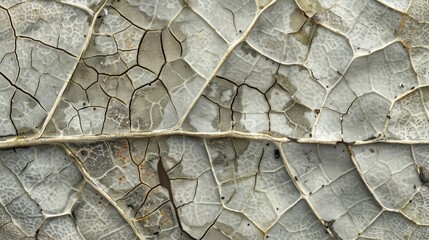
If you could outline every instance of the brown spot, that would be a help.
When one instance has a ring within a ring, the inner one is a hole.
[[[428,186],[429,186],[429,169],[425,167],[419,167],[419,175],[420,179],[423,184],[423,185]]]

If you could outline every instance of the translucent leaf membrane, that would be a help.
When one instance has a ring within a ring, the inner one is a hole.
[[[1,35],[0,42],[1,46],[0,55],[0,96],[1,100],[0,113],[1,124],[0,139],[12,136],[23,136],[35,134],[43,127],[43,123],[51,110],[53,111],[56,99],[71,75],[84,47],[85,39],[89,34],[92,14],[81,9],[70,5],[53,2],[41,1],[25,2],[13,4],[7,4],[14,1],[7,1],[8,3],[0,3],[0,17],[1,21],[0,28]]]
[[[0,239],[20,239],[26,237],[34,237],[45,239],[110,239],[116,236],[120,239],[129,239],[137,237],[122,216],[101,193],[94,189],[81,173],[78,167],[69,156],[65,153],[64,148],[57,146],[42,146],[5,150],[0,150],[0,186],[2,190],[0,194]]]
[[[429,52],[429,4],[423,0],[237,0],[233,1],[171,0],[160,1],[110,0],[0,1],[0,239],[243,239],[429,239],[428,189],[429,185],[429,73],[427,69]]]
[[[150,135],[154,132],[168,133],[175,131],[210,134],[256,134],[267,138],[298,139],[326,142],[355,142],[381,140],[426,140],[426,107],[417,103],[409,122],[404,120],[410,110],[404,105],[409,97],[420,94],[423,103],[427,94],[421,92],[427,85],[425,65],[427,43],[425,5],[424,1],[308,1],[304,0],[250,1],[183,1],[179,0],[139,2],[125,0],[121,1],[67,1],[49,2],[43,1],[2,3],[0,13],[3,48],[0,52],[0,87],[1,95],[0,118],[3,127],[0,131],[2,140],[11,141],[17,136],[35,139],[64,137],[74,139],[84,136],[121,136]],[[34,14],[26,16],[33,9],[38,9]]]
[[[122,139],[89,143],[72,143],[61,146],[43,146],[5,150],[0,151],[1,188],[0,203],[1,223],[0,236],[6,237],[13,232],[16,236],[81,239],[117,238],[124,239],[138,238],[145,239],[261,239],[265,238],[284,239],[325,239],[336,237],[343,239],[362,237],[389,239],[397,234],[412,239],[424,239],[429,237],[427,209],[429,176],[427,145],[371,144],[357,146],[290,143],[280,143],[240,138],[199,138],[183,136],[169,136],[154,138]],[[395,230],[399,224],[403,226],[401,234]]]

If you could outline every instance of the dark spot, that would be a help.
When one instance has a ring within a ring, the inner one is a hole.
[[[329,229],[333,235],[334,239],[341,239],[338,234],[335,230],[334,227],[335,220],[334,219],[330,221],[325,221],[325,227]]]
[[[414,185],[414,189],[416,189],[416,185]]]
[[[375,151],[375,150],[371,148],[368,150],[372,153],[376,152]]]
[[[86,103],[84,102],[81,104],[84,106],[86,106]]]
[[[243,32],[241,31],[243,30],[239,30],[239,33]]]
[[[312,134],[310,132],[309,136],[312,137]]]
[[[409,88],[412,90],[416,88],[414,87]]]
[[[423,185],[428,186],[429,186],[429,169],[425,167],[419,167],[419,175],[421,182],[422,180]]]
[[[297,176],[294,176],[295,181],[299,181]]]
[[[274,156],[277,160],[280,156],[280,153],[278,149],[277,149],[275,150],[274,151]]]
[[[269,143],[267,143],[266,146],[269,146]]]
[[[320,109],[315,109],[315,113],[318,114],[320,113]]]
[[[73,219],[76,219],[75,212],[73,211],[71,211],[71,215]]]
[[[313,194],[311,193],[313,192],[309,192],[309,195]]]
[[[154,235],[159,235],[159,234],[158,230],[157,232],[154,232]]]
[[[247,226],[250,226],[249,222],[248,224],[247,222]]]
[[[226,198],[222,196],[221,199],[224,200]]]
[[[324,184],[320,187],[323,188],[324,188],[325,185]]]
[[[82,150],[79,152],[83,155],[87,155],[88,152],[86,150]]]

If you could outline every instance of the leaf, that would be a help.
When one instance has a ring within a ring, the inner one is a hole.
[[[88,0],[28,1],[13,0],[0,2],[0,239],[349,239],[429,239],[429,217],[427,213],[429,168],[428,71],[428,4],[422,0],[349,0],[345,1],[271,0],[202,1],[196,0],[137,1],[133,0]]]

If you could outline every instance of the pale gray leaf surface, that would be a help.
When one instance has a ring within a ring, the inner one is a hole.
[[[208,240],[285,239],[429,239],[429,70],[429,3],[424,0],[164,0],[0,0],[0,239],[77,239],[203,239]]]

